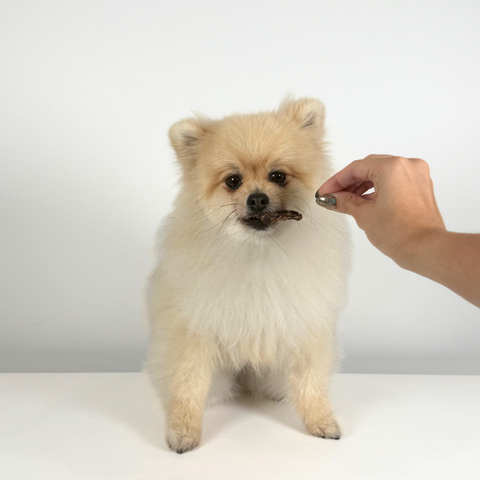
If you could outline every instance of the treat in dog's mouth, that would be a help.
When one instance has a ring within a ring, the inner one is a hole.
[[[242,220],[246,225],[254,229],[259,230],[266,230],[270,226],[286,220],[293,220],[300,221],[302,218],[302,214],[292,210],[282,210],[284,211],[270,212],[264,213],[264,214],[246,217]]]

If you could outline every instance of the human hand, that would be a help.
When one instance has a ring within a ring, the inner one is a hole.
[[[329,196],[333,196],[336,201],[335,211],[353,216],[358,226],[364,231],[372,244],[402,267],[410,269],[418,244],[428,242],[429,235],[447,231],[436,202],[428,165],[424,160],[413,158],[409,159],[387,155],[370,155],[362,160],[355,161],[333,176],[321,186],[316,195],[318,204],[333,210],[333,206],[328,206]],[[373,187],[374,193],[364,194]]]

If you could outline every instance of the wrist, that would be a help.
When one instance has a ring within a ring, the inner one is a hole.
[[[436,270],[441,268],[439,260],[443,257],[441,250],[450,232],[445,229],[437,228],[426,228],[414,233],[407,238],[403,254],[396,262],[400,267],[430,278],[436,275]]]

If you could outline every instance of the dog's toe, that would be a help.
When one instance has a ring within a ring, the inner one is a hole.
[[[187,452],[195,448],[199,443],[199,438],[195,436],[183,433],[179,433],[174,431],[169,431],[167,438],[167,443],[170,449],[180,454]]]
[[[331,419],[327,421],[319,422],[314,425],[307,426],[307,429],[311,435],[321,438],[339,440],[341,437],[341,432],[340,428],[338,424],[334,419]]]

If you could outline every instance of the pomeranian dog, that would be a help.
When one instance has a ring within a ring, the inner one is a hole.
[[[292,402],[310,434],[322,438],[339,439],[341,434],[329,398],[329,381],[338,361],[336,330],[337,318],[345,303],[350,244],[344,217],[315,205],[315,190],[332,175],[324,144],[324,106],[316,99],[302,98],[297,100],[286,99],[276,111],[230,116],[217,121],[200,116],[181,120],[170,127],[169,138],[181,168],[181,186],[172,211],[159,230],[158,262],[148,282],[147,300],[151,332],[151,338],[146,367],[166,411],[167,426],[166,439],[170,448],[180,454],[192,449],[200,443],[203,413],[206,403],[222,401],[243,390],[257,397],[277,400],[286,399]]]

